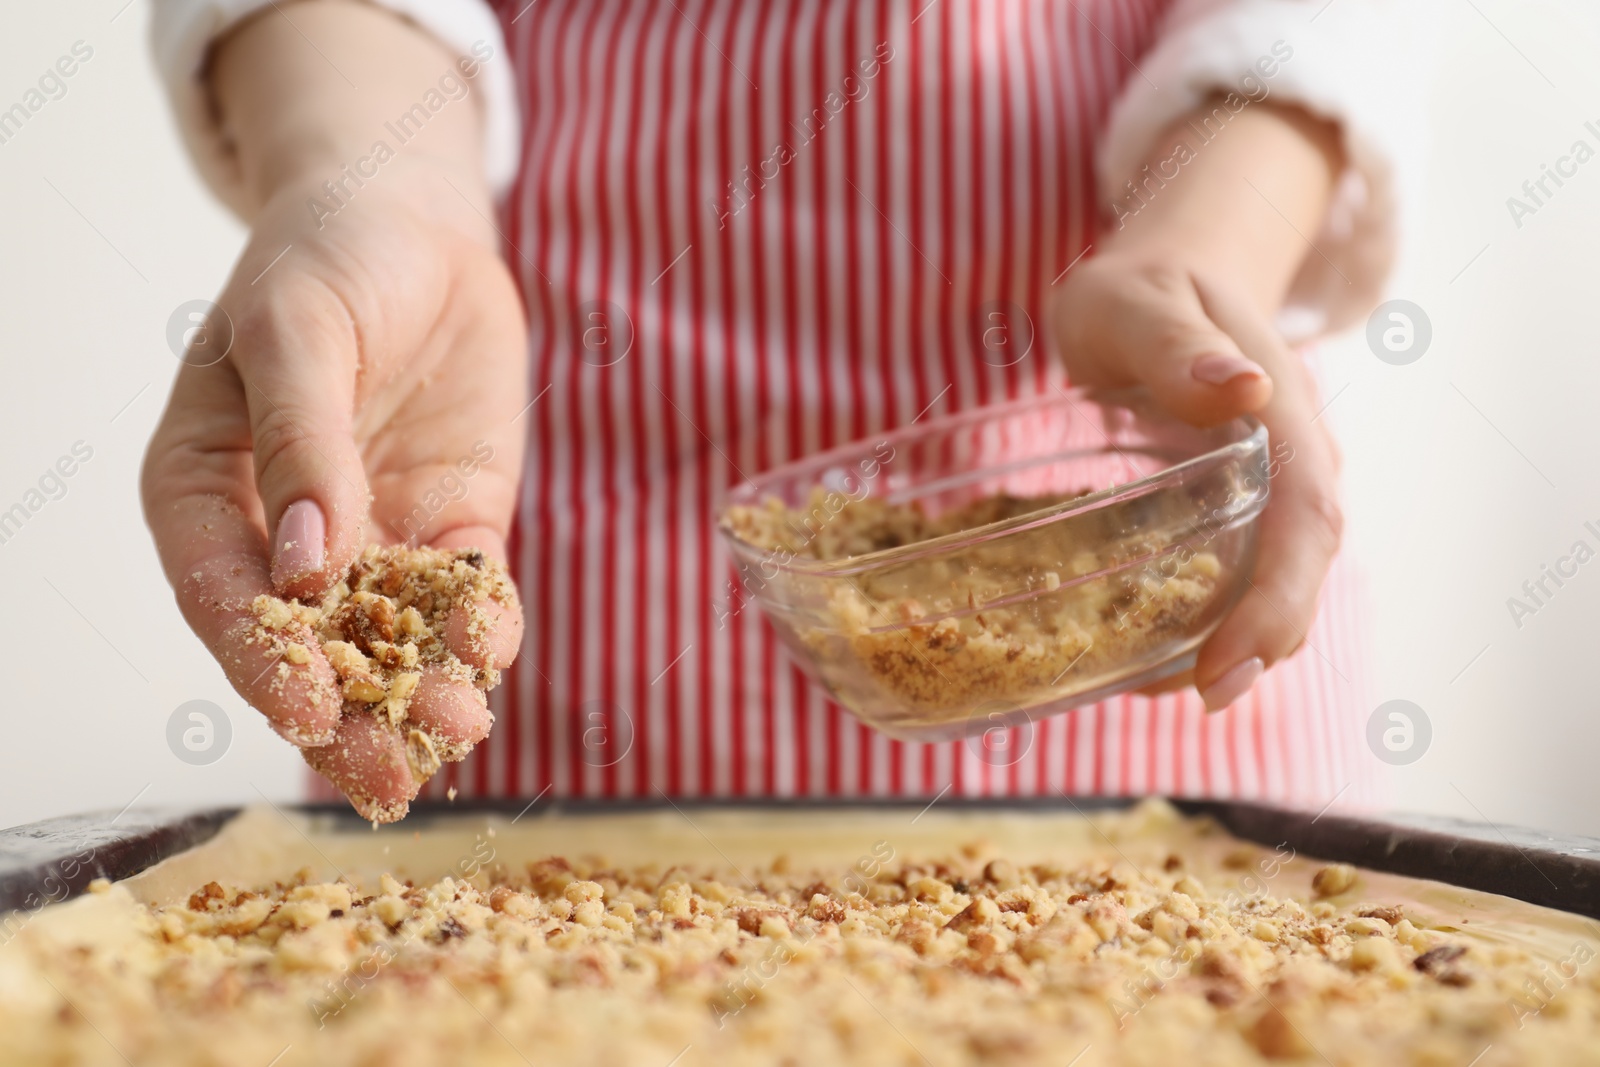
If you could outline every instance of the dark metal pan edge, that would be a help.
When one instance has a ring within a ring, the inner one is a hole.
[[[1592,918],[1600,918],[1600,840],[1575,837],[1558,838],[1515,827],[1497,827],[1446,819],[1404,817],[1396,821],[1292,811],[1244,802],[1208,801],[1177,801],[1177,808],[1193,814],[1208,814],[1237,837],[1272,847],[1284,842],[1302,854],[1405,876],[1425,878],[1496,894]]]
[[[164,859],[213,837],[240,808],[216,808],[196,810],[136,809],[120,813],[102,812],[56,818],[0,831],[0,911],[27,912],[80,895],[96,877],[114,880],[129,877]],[[16,916],[10,916],[0,930],[0,945],[16,930]]]

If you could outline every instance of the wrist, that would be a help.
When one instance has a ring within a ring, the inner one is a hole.
[[[1210,284],[1226,288],[1265,315],[1275,314],[1293,277],[1293,271],[1283,266],[1283,256],[1254,254],[1246,242],[1215,228],[1174,226],[1158,231],[1153,227],[1109,233],[1099,242],[1095,258],[1119,263],[1131,268],[1178,270]]]
[[[1101,254],[1176,263],[1226,280],[1266,314],[1276,311],[1306,255],[1317,255],[1311,243],[1319,230],[1343,163],[1337,127],[1296,107],[1247,103],[1221,127],[1213,116],[1225,106],[1220,100],[1174,122],[1156,140],[1139,171],[1120,189],[1111,191],[1110,220],[1100,241]]]
[[[331,197],[350,196],[350,191],[397,172],[441,182],[448,181],[477,209],[489,213],[493,202],[484,168],[481,142],[475,137],[438,137],[426,145],[410,139],[391,122],[383,122],[369,135],[347,135],[330,129],[308,131],[270,142],[261,141],[249,157],[240,156],[242,177],[256,204],[261,204],[289,189],[321,189]]]
[[[422,155],[397,155],[382,162],[365,152],[352,163],[336,163],[337,157],[309,156],[303,168],[286,168],[268,197],[262,201],[251,223],[260,227],[268,218],[318,232],[348,224],[349,218],[365,218],[386,226],[401,218],[435,223],[498,253],[501,247],[492,196],[481,167],[462,166],[458,161]]]
[[[483,170],[484,148],[483,119],[474,86],[483,60],[453,55],[440,41],[384,8],[346,0],[277,4],[238,26],[216,44],[207,74],[218,121],[235,157],[250,202],[257,207],[291,187],[367,180],[405,160],[407,167],[436,168],[488,206]]]

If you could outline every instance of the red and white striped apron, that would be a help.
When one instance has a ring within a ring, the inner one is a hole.
[[[1194,693],[1119,698],[1013,732],[1003,743],[896,743],[857,723],[800,673],[756,610],[729,599],[732,569],[713,528],[718,495],[747,474],[915,419],[1050,389],[1064,378],[1042,345],[1012,366],[978,359],[970,325],[980,304],[1007,299],[1039,321],[1049,287],[1095,238],[1094,149],[1114,96],[1156,36],[1165,0],[509,0],[499,5],[526,123],[521,168],[504,223],[533,324],[527,476],[510,550],[530,623],[521,655],[493,700],[498,722],[488,742],[430,783],[424,794],[624,796],[709,795],[1163,794],[1267,797],[1314,806],[1362,795],[1365,704],[1351,582],[1337,567],[1307,646],[1223,715],[1207,716]]]

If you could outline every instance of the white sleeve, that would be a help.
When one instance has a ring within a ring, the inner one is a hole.
[[[211,43],[242,19],[269,5],[273,0],[154,0],[151,38],[156,63],[168,93],[185,142],[206,182],[226,203],[238,210],[241,205],[241,175],[226,132],[219,128],[204,77]],[[480,94],[485,117],[485,164],[487,177],[496,195],[505,192],[517,169],[520,129],[514,79],[498,20],[483,0],[371,0],[414,22],[463,58],[472,55],[474,45],[491,49],[471,84],[473,93]]]
[[[1302,339],[1348,325],[1377,302],[1395,257],[1398,220],[1416,203],[1424,128],[1423,109],[1432,48],[1433,3],[1421,0],[1177,0],[1154,48],[1142,59],[1113,108],[1098,161],[1104,203],[1116,198],[1139,173],[1164,129],[1217,93],[1235,93],[1234,102],[1270,100],[1295,104],[1340,126],[1347,167],[1320,232],[1303,236],[1313,244],[1291,289],[1279,324],[1292,339]]]

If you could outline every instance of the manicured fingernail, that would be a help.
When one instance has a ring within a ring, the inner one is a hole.
[[[1265,669],[1262,658],[1253,657],[1236,665],[1200,693],[1208,712],[1215,712],[1225,709],[1251,689]]]
[[[1192,365],[1191,374],[1197,380],[1203,383],[1217,385],[1226,384],[1240,378],[1262,379],[1266,376],[1264,371],[1255,363],[1236,355],[1217,353],[1201,357]]]
[[[326,523],[323,511],[315,500],[303,499],[291,504],[284,512],[278,526],[272,566],[272,578],[275,585],[280,587],[316,573],[323,568],[325,556]]]
[[[321,747],[332,743],[336,738],[337,723],[330,724],[319,730],[310,725],[296,722],[271,723],[275,732],[295,746],[303,748]]]

